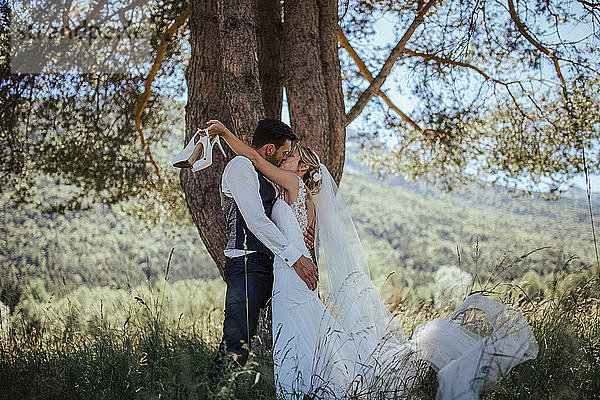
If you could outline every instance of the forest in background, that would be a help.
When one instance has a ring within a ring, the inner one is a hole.
[[[411,184],[398,177],[376,178],[358,162],[358,149],[349,145],[347,169],[340,186],[352,214],[368,258],[374,281],[390,297],[401,288],[409,289],[430,284],[439,267],[453,266],[484,280],[502,270],[502,276],[493,276],[507,280],[521,279],[529,270],[542,277],[556,271],[573,272],[584,269],[594,263],[594,250],[587,201],[565,197],[558,201],[519,197],[500,187],[480,188],[474,185],[465,190],[447,193],[421,183]],[[192,223],[176,225],[168,224],[151,224],[122,210],[128,207],[97,205],[90,211],[73,211],[64,213],[44,214],[33,205],[22,205],[14,210],[7,195],[2,195],[0,239],[3,243],[0,255],[3,301],[14,309],[21,288],[36,280],[43,282],[45,289],[51,292],[62,289],[66,281],[71,288],[107,286],[118,290],[136,286],[164,274],[171,249],[170,277],[172,281],[201,279],[220,280],[217,268],[207,253]],[[49,181],[39,193],[45,205],[64,194],[65,187]],[[541,248],[522,260],[518,257]]]

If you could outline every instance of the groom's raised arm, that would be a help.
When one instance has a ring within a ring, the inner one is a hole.
[[[274,223],[266,216],[259,192],[259,186],[258,176],[250,160],[244,157],[238,156],[229,163],[223,174],[222,180],[223,192],[233,198],[249,229],[261,242],[275,254],[283,259],[289,267],[293,266],[302,254],[295,246],[291,245]]]

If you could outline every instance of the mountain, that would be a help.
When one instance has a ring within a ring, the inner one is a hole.
[[[563,197],[573,199],[587,201],[588,196],[586,191],[580,188],[576,187],[572,187],[564,193]],[[596,192],[592,192],[590,195],[590,198],[593,203],[600,204],[600,193]]]
[[[587,200],[567,197],[551,202],[536,198],[517,198],[501,187],[481,188],[474,186],[465,191],[445,193],[423,184],[411,184],[400,177],[376,178],[357,162],[355,148],[350,145],[344,174],[340,188],[348,204],[367,254],[373,278],[382,282],[392,273],[391,280],[410,286],[430,280],[434,271],[445,265],[454,265],[484,278],[494,274],[511,279],[531,270],[546,274],[559,269],[578,269],[594,262],[594,251]],[[190,224],[175,233],[165,227],[150,228],[139,219],[127,215],[116,207],[97,206],[91,211],[44,215],[27,204],[13,210],[3,195],[0,240],[3,244],[0,254],[0,280],[42,278],[50,287],[64,284],[77,285],[126,287],[161,275],[165,270],[170,251],[174,248],[169,279],[218,278],[217,269],[205,250],[194,226]],[[49,186],[46,191],[48,196],[62,188]],[[545,246],[550,247],[521,258],[524,254]]]
[[[426,193],[431,190],[438,191],[440,190],[422,183],[411,183],[403,177],[399,175],[391,175],[383,177],[378,177],[367,167],[361,164],[359,157],[361,150],[359,143],[353,142],[346,142],[346,157],[344,169],[344,173],[348,172],[372,179],[378,179],[392,186],[398,186],[407,188],[411,190],[419,190]],[[573,186],[561,194],[561,199],[568,199],[581,200],[587,202],[587,192],[577,186]],[[506,188],[495,184],[487,184],[484,188],[506,194],[508,198],[518,197],[517,193],[512,192]],[[477,192],[481,189],[479,185],[472,184],[454,191],[454,194],[470,196],[468,192],[473,191]],[[600,205],[600,192],[593,192],[590,194],[591,202]],[[542,199],[542,193],[534,193],[534,196],[544,202],[548,202]]]
[[[512,278],[522,275],[526,270],[532,269],[540,273],[548,273],[559,268],[569,269],[582,268],[596,260],[587,200],[564,197],[556,201],[543,200],[540,196],[516,197],[505,188],[498,186],[480,187],[474,184],[462,190],[446,193],[422,183],[412,184],[400,177],[377,178],[356,161],[357,147],[350,145],[341,190],[345,194],[366,249],[381,249],[378,256],[371,255],[370,260],[385,260],[385,262],[371,262],[371,269],[382,269],[380,276],[404,268],[414,271],[433,271],[443,265],[459,265],[463,269],[485,276],[495,273],[495,269],[502,270],[503,277]],[[523,258],[519,256],[543,247],[548,247]]]

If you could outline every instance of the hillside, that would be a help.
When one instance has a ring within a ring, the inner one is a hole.
[[[171,249],[175,248],[172,259],[172,274],[178,278],[216,278],[218,274],[200,239],[194,226],[187,226],[176,238],[169,229],[150,228],[141,220],[127,215],[116,208],[98,205],[92,211],[45,215],[30,206],[25,205],[16,210],[9,208],[5,195],[2,199],[1,232],[2,250],[0,254],[0,264],[2,268],[2,278],[10,277],[26,281],[32,278],[42,278],[52,287],[62,284],[63,276],[70,285],[84,284],[89,286],[106,285],[123,288],[129,285],[136,285],[148,277],[156,276],[165,268]]]
[[[585,204],[570,200],[554,203],[547,203],[540,200],[507,198],[504,194],[486,190],[466,194],[422,193],[422,189],[382,185],[380,181],[345,174],[341,186],[351,207],[353,216],[369,258],[372,269],[382,275],[405,268],[415,271],[431,272],[444,265],[459,265],[462,269],[485,276],[507,255],[504,266],[526,253],[545,246],[551,247],[527,257],[504,273],[504,278],[513,278],[521,275],[529,268],[541,273],[547,273],[564,264],[571,254],[581,258],[570,263],[572,269],[593,261],[593,242]],[[477,263],[475,262],[477,242],[479,250]]]
[[[593,245],[586,201],[566,198],[556,202],[549,202],[538,199],[515,198],[499,188],[471,188],[470,192],[442,193],[434,188],[409,184],[398,178],[381,181],[359,169],[353,158],[349,158],[341,186],[367,253],[374,278],[380,281],[394,271],[392,280],[410,286],[429,280],[433,271],[444,265],[459,265],[463,269],[486,277],[506,252],[508,262],[525,253],[544,246],[552,246],[526,258],[504,273],[505,278],[519,277],[528,269],[546,273],[564,265],[569,256],[575,255],[580,258],[569,262],[566,269],[580,268],[594,260]],[[218,278],[218,271],[205,251],[194,226],[188,225],[176,236],[168,229],[157,228],[149,229],[145,223],[114,208],[96,206],[93,211],[68,213],[63,215],[43,215],[32,207],[25,205],[15,210],[10,208],[5,195],[2,199],[1,253],[2,278],[26,280],[35,277],[44,279],[50,287],[62,284],[62,278],[75,285],[124,287],[137,284],[164,270],[170,251],[174,248],[171,270],[172,279]],[[60,187],[48,187],[48,197]],[[479,257],[474,261],[477,240],[479,244]]]

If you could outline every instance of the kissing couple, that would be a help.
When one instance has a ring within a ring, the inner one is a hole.
[[[399,321],[387,308],[372,283],[365,255],[350,214],[329,171],[314,151],[298,143],[298,138],[287,124],[275,119],[264,119],[257,124],[250,147],[217,120],[211,120],[192,139],[196,161],[189,159],[188,166],[200,162],[198,169],[205,168],[214,144],[223,139],[237,155],[225,167],[221,182],[221,201],[226,223],[227,242],[225,252],[224,278],[227,286],[222,340],[219,351],[241,365],[246,363],[261,309],[271,302],[274,374],[277,398],[294,399],[390,398],[407,398],[431,365],[438,373],[438,399],[478,399],[482,387],[500,379],[519,363],[537,356],[538,346],[531,329],[523,315],[516,309],[478,294],[467,297],[450,316],[421,323],[408,341]]]

